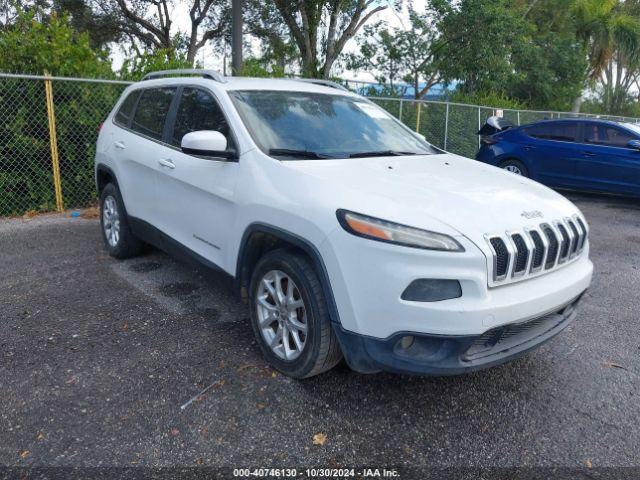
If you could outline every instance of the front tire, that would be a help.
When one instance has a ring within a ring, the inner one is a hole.
[[[118,189],[113,183],[109,183],[103,189],[100,196],[100,215],[102,236],[106,248],[110,256],[120,259],[124,259],[136,256],[141,253],[144,247],[144,243],[134,236],[129,225],[121,195]]]
[[[525,165],[520,161],[516,159],[508,159],[500,164],[500,168],[501,168],[517,175],[523,176],[529,178],[529,173]]]
[[[280,249],[268,253],[260,259],[252,275],[250,287],[251,321],[255,337],[265,359],[275,368],[286,375],[295,378],[306,378],[320,374],[333,368],[343,357],[336,337],[331,325],[327,304],[321,284],[313,266],[307,257],[291,250]]]

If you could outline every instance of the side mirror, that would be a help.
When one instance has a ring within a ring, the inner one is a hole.
[[[635,150],[640,151],[640,140],[631,140],[627,143],[627,147]]]
[[[414,132],[414,135],[418,137],[420,139],[424,141],[426,141],[426,137],[423,135],[417,132]]]
[[[184,135],[181,141],[181,148],[183,152],[187,154],[227,158],[228,159],[235,158],[236,152],[232,150],[227,150],[227,142],[226,138],[222,133],[215,131],[204,130],[191,132]]]

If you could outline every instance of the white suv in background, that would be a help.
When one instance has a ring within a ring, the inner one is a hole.
[[[144,242],[221,270],[234,277],[241,296],[250,303],[252,328],[264,356],[273,367],[295,378],[309,377],[331,369],[343,357],[358,372],[390,371],[423,374],[456,374],[498,364],[524,354],[559,333],[574,318],[576,304],[591,282],[592,266],[588,256],[587,222],[573,203],[540,184],[487,165],[438,150],[373,103],[330,82],[308,80],[227,78],[209,70],[160,71],[127,88],[100,131],[95,164],[104,242],[111,256],[124,259],[140,252]]]

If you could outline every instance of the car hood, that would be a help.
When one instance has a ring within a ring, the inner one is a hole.
[[[287,162],[287,166],[308,174],[333,186],[340,186],[343,195],[337,192],[335,198],[342,203],[338,207],[421,228],[433,229],[434,221],[444,224],[477,243],[482,242],[485,234],[494,234],[555,220],[578,213],[578,209],[564,197],[538,183],[491,166],[452,154]]]

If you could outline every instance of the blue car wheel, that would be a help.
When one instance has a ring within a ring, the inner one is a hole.
[[[516,159],[508,159],[500,164],[500,168],[501,168],[517,175],[520,175],[525,177],[529,177],[529,173],[527,169],[524,164],[520,161]]]

